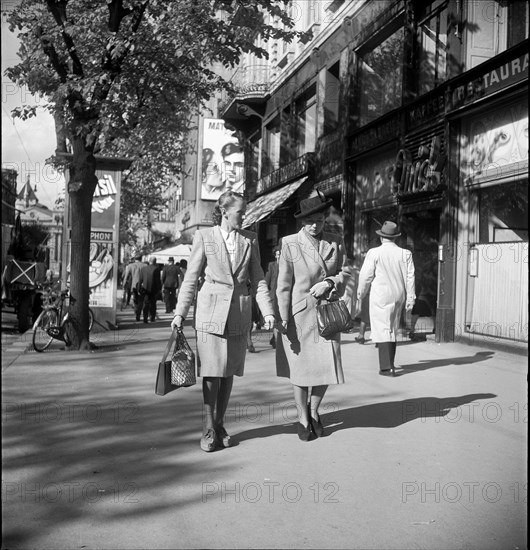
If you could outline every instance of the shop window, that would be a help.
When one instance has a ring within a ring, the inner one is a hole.
[[[270,173],[279,168],[280,156],[280,144],[281,140],[280,127],[280,116],[277,116],[274,120],[265,126],[264,139],[262,155],[262,177]]]
[[[402,102],[402,87],[403,55],[404,35],[402,27],[396,31],[370,50],[360,54],[360,124],[364,125],[376,119],[382,115],[400,106]]]
[[[529,34],[529,6],[526,0],[516,0],[518,1],[513,1],[508,4],[508,19],[509,23],[508,28],[508,49],[528,38]]]
[[[293,119],[291,106],[290,105],[282,111],[281,126],[280,151],[280,166],[284,166],[292,161],[296,158],[295,133],[295,124]]]
[[[485,0],[480,2],[468,2],[466,16],[463,27],[466,53],[466,69],[468,70],[478,65],[527,38],[529,33],[528,10],[528,4],[526,0]]]
[[[340,81],[340,64],[338,61],[326,71],[325,93],[324,106],[324,134],[331,132],[336,129],[338,125],[339,111]]]
[[[528,241],[528,181],[523,181],[489,187],[479,190],[479,242],[483,243]]]
[[[295,104],[296,112],[296,134],[295,138],[297,158],[309,152],[314,152],[316,139],[316,95],[315,93],[316,87],[314,84],[304,95],[297,99]]]
[[[418,51],[418,93],[423,94],[433,89],[446,79],[447,33],[448,0],[437,0],[426,6],[422,5],[418,7],[417,47]]]

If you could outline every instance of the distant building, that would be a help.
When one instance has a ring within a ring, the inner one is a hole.
[[[7,251],[11,240],[11,233],[15,223],[16,213],[16,186],[17,172],[12,169],[6,169],[2,168],[2,227],[2,247],[1,268],[3,273]]]
[[[48,230],[49,236],[46,243],[40,243],[48,248],[49,267],[53,272],[56,278],[60,276],[61,260],[62,237],[64,218],[64,210],[60,209],[56,209],[52,210],[39,202],[36,192],[36,188],[32,187],[28,178],[26,182],[16,197],[16,207],[21,213],[21,218],[22,224],[39,224]]]

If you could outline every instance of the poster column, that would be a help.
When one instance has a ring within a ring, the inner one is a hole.
[[[96,322],[95,328],[116,328],[116,311],[118,276],[119,244],[119,220],[122,171],[130,166],[131,160],[97,157],[96,174],[98,181],[93,197],[91,213],[91,228],[89,262],[89,306],[93,311]],[[62,281],[68,286],[70,274],[71,242],[71,228],[75,220],[75,213],[70,212],[68,194],[66,194],[66,206],[68,213],[68,223],[65,229],[65,244],[63,256],[66,260],[63,264],[66,268]]]

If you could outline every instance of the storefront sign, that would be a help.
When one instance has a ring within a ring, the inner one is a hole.
[[[431,122],[438,117],[445,113],[445,90],[436,95],[425,100],[415,104],[408,109],[406,113],[406,125],[408,130],[427,122]]]
[[[435,190],[439,186],[441,179],[441,173],[446,161],[446,157],[440,153],[440,138],[436,136],[432,138],[431,147],[420,146],[418,153],[418,158],[413,164],[411,152],[406,149],[402,149],[398,152],[392,172],[392,192],[396,194],[403,195]]]
[[[400,132],[400,120],[398,115],[395,115],[379,124],[361,131],[350,138],[348,146],[348,156],[354,156],[378,146],[392,139],[397,139]]]
[[[264,177],[259,180],[257,186],[256,195],[269,191],[274,188],[279,187],[295,179],[307,174],[312,163],[313,157],[313,153],[307,153],[294,161]]]
[[[510,104],[498,109],[488,111],[480,115],[464,121],[461,142],[461,169],[464,176],[464,180],[467,185],[477,184],[489,180],[493,181],[513,175],[517,177],[526,161],[525,173],[527,169],[528,155],[528,107],[522,102]]]
[[[447,105],[447,110],[450,111],[468,104],[480,99],[528,78],[528,53],[524,53],[490,70],[476,78],[464,83],[449,91]]]

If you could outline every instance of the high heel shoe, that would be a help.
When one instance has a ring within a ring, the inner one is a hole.
[[[297,425],[297,430],[299,439],[303,441],[309,441],[312,433],[311,423],[310,420],[307,427],[303,426],[304,425],[299,422]]]
[[[320,418],[320,416],[317,422],[313,417],[310,417],[310,421],[311,427],[313,432],[317,438],[325,436],[324,435],[324,428]]]

